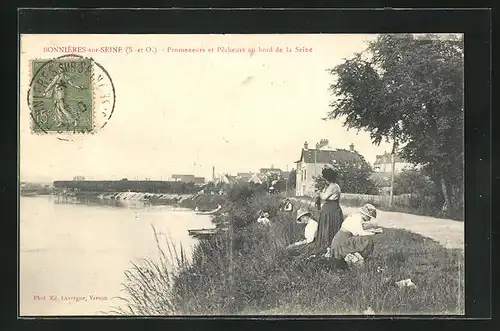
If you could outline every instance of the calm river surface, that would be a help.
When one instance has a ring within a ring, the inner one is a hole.
[[[124,271],[132,266],[130,262],[142,258],[159,259],[152,226],[165,237],[169,236],[189,253],[196,240],[189,236],[187,230],[193,228],[208,228],[212,226],[209,216],[195,215],[193,211],[163,206],[140,206],[118,207],[109,205],[62,203],[48,196],[20,198],[20,316],[49,315],[98,315],[121,302],[112,297],[125,295],[121,290],[125,280]],[[100,300],[91,300],[91,296],[100,297]],[[74,297],[86,297],[77,301]]]

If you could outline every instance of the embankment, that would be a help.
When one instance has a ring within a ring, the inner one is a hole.
[[[317,258],[309,259],[312,247],[290,251],[283,247],[302,238],[304,228],[293,221],[295,213],[288,213],[280,210],[280,197],[256,192],[245,186],[232,188],[223,204],[227,209],[225,217],[230,224],[228,233],[206,240],[201,240],[195,248],[190,262],[180,256],[173,256],[177,262],[175,269],[163,262],[146,261],[127,270],[128,280],[124,285],[128,298],[125,308],[118,309],[118,314],[139,315],[175,315],[316,314],[360,314],[370,306],[377,314],[463,314],[464,304],[463,254],[456,250],[446,249],[432,240],[413,233],[397,229],[385,229],[384,233],[374,236],[375,251],[363,270],[345,270],[337,267],[328,260]],[[271,224],[267,226],[256,223],[257,216],[264,209],[270,213]],[[399,289],[394,282],[409,278],[417,285],[417,289]],[[158,247],[163,253],[168,254],[168,247]]]
[[[224,196],[208,194],[163,194],[155,193],[133,192],[87,192],[70,192],[60,193],[55,195],[58,199],[74,200],[82,202],[103,202],[101,203],[112,202],[122,203],[125,205],[130,202],[133,202],[156,205],[172,205],[192,209],[198,208],[200,210],[210,210],[214,209],[225,201]]]

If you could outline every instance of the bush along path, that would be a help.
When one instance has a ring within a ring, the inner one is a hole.
[[[464,222],[457,221],[453,220],[430,217],[397,212],[390,212],[377,210],[377,222],[382,228],[403,229],[432,239],[447,248],[464,250]],[[353,207],[345,206],[340,204],[345,216],[356,211],[359,207]],[[311,205],[311,200],[304,198],[293,200],[307,206]]]
[[[113,313],[132,315],[287,315],[291,314],[322,315],[365,315],[366,310],[375,315],[422,314],[459,315],[464,313],[464,259],[462,251],[455,249],[448,249],[432,240],[406,230],[386,228],[383,233],[374,236],[375,250],[362,269],[346,269],[333,264],[327,259],[311,257],[307,249],[285,250],[285,246],[300,239],[303,235],[304,227],[293,222],[295,213],[279,211],[280,197],[254,192],[249,187],[235,187],[227,196],[224,205],[228,212],[217,217],[216,222],[230,223],[230,231],[208,240],[200,240],[194,249],[192,256],[188,259],[163,244],[158,244],[160,260],[143,260],[134,264],[126,272],[124,304],[117,307]],[[255,222],[262,209],[270,213],[271,225],[263,225]],[[410,278],[415,287],[397,287],[396,282]]]

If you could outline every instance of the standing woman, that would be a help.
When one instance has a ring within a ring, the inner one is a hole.
[[[339,201],[341,194],[341,190],[339,186],[336,182],[337,178],[337,172],[329,168],[322,169],[322,175],[328,184],[318,195],[322,202],[319,219],[316,247],[319,252],[324,251],[329,247],[334,236],[340,229],[343,221],[343,213],[339,203]]]

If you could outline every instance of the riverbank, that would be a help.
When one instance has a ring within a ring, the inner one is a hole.
[[[146,204],[159,205],[171,205],[190,209],[209,210],[215,209],[217,206],[225,201],[224,197],[220,195],[210,194],[165,194],[155,193],[133,192],[95,192],[84,191],[80,192],[67,192],[55,194],[54,196],[60,199],[75,200],[85,202],[104,202],[109,201],[124,202],[142,202]]]
[[[230,223],[230,231],[223,235],[200,241],[194,249],[192,261],[188,263],[180,254],[173,253],[168,247],[157,247],[164,255],[173,254],[177,263],[174,267],[147,261],[128,270],[129,280],[123,286],[131,299],[116,313],[138,315],[234,315],[331,314],[362,314],[369,306],[378,314],[464,314],[464,259],[462,251],[443,247],[433,240],[401,229],[384,229],[384,233],[374,236],[375,252],[362,270],[345,270],[321,258],[308,259],[310,252],[299,250],[291,252],[283,249],[287,244],[299,240],[303,234],[303,227],[294,222],[294,213],[288,213],[280,210],[280,197],[256,192],[242,185],[231,190],[227,196],[221,196],[227,213],[219,217]],[[271,226],[263,226],[255,222],[262,209],[270,212]],[[417,288],[398,288],[394,283],[410,277]]]

